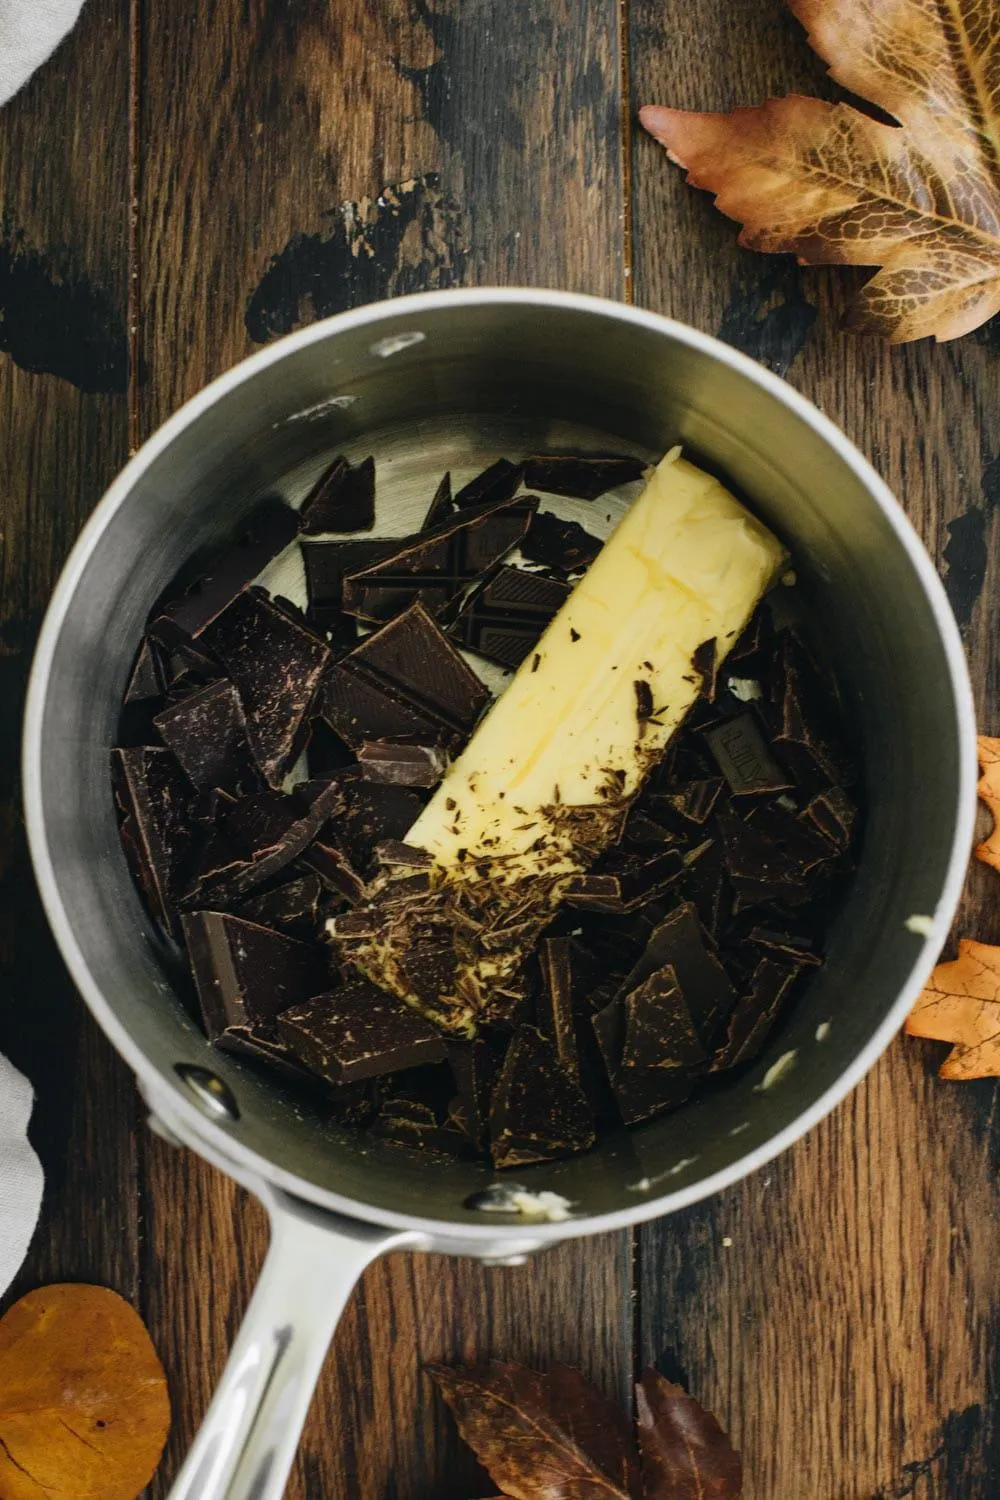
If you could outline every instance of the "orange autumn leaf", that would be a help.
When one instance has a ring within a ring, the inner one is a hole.
[[[948,1079],[970,1079],[1000,1075],[1000,947],[962,938],[957,959],[937,965],[906,1022],[906,1031],[911,1035],[954,1044],[953,1049],[940,1068],[940,1077]]]
[[[171,1424],[165,1374],[140,1317],[122,1298],[110,1290],[90,1285],[58,1284],[28,1293],[0,1319],[0,1497],[4,1500],[135,1500],[154,1474]]]
[[[727,113],[698,113],[647,105],[640,113],[641,122],[688,174],[687,181],[714,194],[720,210],[743,224],[739,243],[764,252],[794,252],[802,264],[838,264],[882,267],[859,293],[846,319],[847,327],[898,343],[932,335],[941,341],[962,336],[1000,311],[1000,27],[995,0],[787,0],[835,80],[900,123],[889,125],[850,105],[795,95]]]
[[[980,799],[989,810],[994,819],[994,826],[989,836],[974,849],[976,858],[1000,871],[1000,739],[980,735],[977,740],[978,756],[982,774],[977,786],[977,792]]]

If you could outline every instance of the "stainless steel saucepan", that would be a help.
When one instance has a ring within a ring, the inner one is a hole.
[[[892,495],[840,432],[781,381],[710,337],[633,308],[547,290],[431,293],[351,312],[305,329],[250,358],[188,403],[132,460],[101,502],[71,555],[48,612],[32,673],[25,736],[26,811],[34,864],[55,937],[87,1005],[135,1073],[157,1127],[240,1181],[267,1205],[274,1234],[262,1277],[201,1432],[173,1490],[174,1500],[275,1500],[282,1494],[315,1381],[337,1319],[362,1268],[389,1249],[436,1250],[508,1264],[567,1237],[619,1229],[687,1205],[756,1169],[808,1130],[863,1076],[899,1027],[944,939],[960,890],[974,825],[974,718],[959,636],[935,571]],[[119,845],[107,761],[127,672],[149,608],[186,558],[232,533],[264,494],[298,499],[333,454],[377,455],[380,502],[393,525],[416,494],[425,506],[443,470],[469,475],[499,455],[574,445],[628,450],[655,459],[676,441],[727,477],[791,547],[801,592],[826,641],[863,739],[868,819],[859,874],[830,942],[829,959],[748,1077],[576,1159],[525,1170],[523,1184],[560,1194],[574,1205],[567,1222],[535,1222],[474,1207],[493,1177],[487,1166],[427,1161],[339,1129],[238,1060],[212,1050],[179,1001],[178,958],[165,948],[138,900]],[[771,1088],[755,1091],[769,1065],[788,1052],[796,1064]],[[907,929],[912,915],[934,918],[926,937]]]

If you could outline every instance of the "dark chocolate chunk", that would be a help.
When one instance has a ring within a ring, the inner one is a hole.
[[[144,637],[131,672],[123,701],[124,705],[130,705],[161,697],[166,689],[166,677],[163,663],[155,643],[148,637]]]
[[[505,458],[500,458],[459,490],[454,497],[454,505],[462,511],[479,506],[507,501],[514,495],[521,481],[522,469]]]
[[[718,664],[716,639],[713,637],[701,643],[695,650],[692,656],[692,670],[701,680],[701,696],[710,702],[714,702],[716,694]]]
[[[849,752],[833,728],[834,684],[829,681],[824,683],[807,649],[791,631],[785,631],[778,646],[780,665],[784,675],[784,691],[780,706],[781,716],[780,732],[773,739],[774,752],[791,770],[799,782],[806,786],[823,782],[850,785],[856,780],[856,768]]]
[[[748,991],[739,999],[731,1017],[724,1041],[717,1051],[712,1064],[712,1072],[724,1071],[748,1062],[758,1055],[784,1004],[792,987],[801,972],[801,964],[780,963],[769,957],[763,957],[754,970]]]
[[[380,561],[396,552],[403,543],[397,539],[368,538],[340,542],[304,541],[301,547],[304,565],[311,619],[329,628],[336,624],[341,615],[344,576]],[[351,620],[352,629],[357,628]]]
[[[308,536],[330,533],[362,532],[371,530],[375,522],[375,460],[371,456],[354,468],[340,456],[325,470],[308,494],[299,512],[301,531]]]
[[[330,982],[322,946],[304,943],[232,915],[210,911],[200,911],[183,916],[182,927],[207,1035],[214,1040],[230,1025],[271,1034],[278,1013],[292,1006],[303,1004]]]
[[[296,1060],[290,1050],[281,1042],[271,1036],[244,1026],[228,1026],[214,1040],[214,1044],[219,1050],[266,1065],[270,1073],[300,1087],[304,1085],[315,1088],[319,1081]]]
[[[298,534],[298,514],[282,502],[274,501],[262,506],[252,518],[249,527],[234,545],[229,546],[189,592],[163,608],[149,624],[149,634],[169,649],[199,638],[205,630]]]
[[[643,460],[623,455],[554,454],[530,456],[524,464],[524,482],[530,488],[538,488],[551,493],[587,500],[597,499],[609,490],[642,478],[648,467]]]
[[[396,865],[418,870],[428,869],[433,863],[432,856],[424,850],[407,844],[399,839],[385,839],[376,844],[373,856],[379,865]]]
[[[195,689],[217,680],[224,675],[221,664],[207,651],[192,643],[181,643],[170,651],[166,659],[166,671],[169,695],[173,698],[178,699]]]
[[[664,794],[668,803],[679,816],[692,823],[703,826],[714,809],[723,786],[722,778],[715,777],[694,780],[687,783],[679,792]]]
[[[209,790],[219,788],[233,794],[254,790],[260,785],[252,757],[242,704],[233,683],[223,679],[207,686],[161,711],[153,721],[163,741],[173,752],[185,773],[196,788]]]
[[[343,792],[336,781],[306,784],[291,795],[269,792],[247,797],[225,809],[219,817],[217,832],[201,852],[185,902],[187,908],[232,902],[265,882],[297,858],[318,833],[326,820],[344,806]]]
[[[310,734],[304,750],[310,777],[328,777],[356,764],[355,754],[322,718],[314,717],[310,723]]]
[[[685,897],[694,904],[703,928],[712,940],[717,943],[730,910],[731,894],[727,880],[721,840],[712,841],[695,864],[686,869],[682,884]]]
[[[677,1106],[689,1097],[708,1060],[673,969],[669,965],[652,973],[639,985],[593,1016],[592,1024],[621,1117],[626,1124],[636,1124]]]
[[[338,780],[342,800],[328,828],[324,829],[324,839],[341,849],[355,869],[368,878],[379,863],[379,849],[385,841],[401,841],[422,811],[424,803],[414,790],[393,785],[368,781],[359,771],[351,770],[340,774]]]
[[[363,641],[330,670],[320,692],[316,710],[345,742],[357,750],[366,740],[428,737],[431,742],[458,748],[468,736],[491,694],[421,605],[415,604]]]
[[[251,922],[299,937],[312,936],[317,926],[322,886],[318,876],[310,873],[293,879],[253,897],[240,906],[239,915]]]
[[[314,871],[325,887],[341,896],[353,905],[359,903],[365,895],[365,883],[346,857],[339,849],[317,839],[300,854],[300,863]]]
[[[493,1092],[490,1114],[491,1155],[495,1168],[511,1168],[587,1150],[595,1138],[594,1111],[578,1082],[563,1068],[553,1045],[534,1028],[522,1024],[511,1040]]]
[[[455,504],[452,498],[450,472],[446,472],[436,490],[427,513],[420,529],[421,533],[426,533],[452,517],[455,513]]]
[[[537,950],[542,980],[542,988],[538,1004],[538,1029],[553,1045],[560,1064],[575,1078],[580,1078],[580,1064],[573,999],[572,950],[576,946],[570,937],[555,937],[544,939]]]
[[[794,814],[774,803],[754,808],[747,818],[742,818],[731,808],[722,808],[718,814],[718,824],[723,836],[727,869],[737,888],[742,881],[780,886],[786,884],[798,887],[814,868],[834,857],[836,850],[825,837]]]
[[[530,561],[541,564],[564,576],[589,567],[604,544],[576,522],[562,520],[551,513],[538,511],[535,515],[521,548],[523,556]]]
[[[370,1078],[446,1058],[445,1039],[437,1029],[394,996],[359,978],[349,980],[333,991],[313,998],[308,1004],[283,1013],[277,1021],[278,1036],[307,1068],[336,1085]]]
[[[370,780],[401,786],[432,788],[441,780],[448,765],[448,758],[442,750],[435,745],[379,740],[364,740],[358,750],[358,762],[364,775]]]
[[[763,671],[772,645],[773,631],[770,613],[765,605],[758,608],[745,629],[735,642],[727,658],[727,670],[740,677],[759,677]]]
[[[832,786],[813,797],[800,814],[800,820],[817,831],[841,854],[846,853],[850,848],[858,818],[858,807],[839,786]]]
[[[788,932],[772,930],[761,926],[753,926],[746,937],[748,942],[764,952],[764,956],[774,958],[776,961],[814,967],[822,965],[823,961],[822,957],[813,951],[810,938]]]
[[[451,1067],[457,1092],[449,1107],[449,1117],[456,1126],[462,1130],[477,1150],[484,1151],[488,1145],[490,1100],[496,1072],[496,1063],[491,1049],[485,1041],[479,1039],[469,1043],[450,1043],[447,1048],[448,1061]]]
[[[181,879],[181,872],[192,841],[189,819],[191,791],[173,755],[166,748],[138,747],[112,750],[112,770],[117,796],[127,816],[128,832],[125,851],[134,858],[134,870],[154,916],[166,929],[172,928],[174,903]]]
[[[505,565],[465,602],[448,631],[449,636],[463,646],[507,668],[515,669],[534,647],[543,631],[571,593],[570,587],[564,582]]]
[[[511,500],[458,513],[427,532],[396,545],[394,551],[376,564],[344,574],[342,603],[347,612],[376,623],[386,621],[414,602],[420,602],[435,616],[522,541],[538,503],[535,497],[521,496]]]
[[[628,912],[660,895],[685,873],[685,861],[679,850],[671,847],[651,855],[615,850],[603,857],[591,872],[572,877],[567,888],[565,899],[568,906],[612,913]]]
[[[641,849],[658,848],[675,842],[675,833],[663,823],[658,821],[640,806],[632,808],[627,818],[623,832],[622,841],[627,847]]]
[[[629,975],[623,989],[625,995],[635,989],[657,970],[671,965],[699,1035],[706,1045],[710,1045],[720,1025],[732,1010],[736,997],[727,975],[715,955],[709,951],[695,906],[688,901],[675,908],[655,929],[641,958]]]
[[[460,1130],[448,1121],[442,1122],[433,1106],[424,1100],[392,1097],[383,1102],[371,1127],[371,1134],[379,1139],[403,1146],[440,1155],[455,1156],[464,1154],[468,1149],[468,1140]]]
[[[736,795],[752,795],[786,790],[793,786],[793,782],[772,755],[752,714],[746,713],[725,721],[705,735],[706,741],[732,792]]]
[[[223,663],[241,698],[250,745],[262,774],[270,785],[277,788],[304,743],[308,728],[306,717],[332,652],[323,640],[288,616],[259,591],[249,591],[240,595],[202,634],[207,645]]]

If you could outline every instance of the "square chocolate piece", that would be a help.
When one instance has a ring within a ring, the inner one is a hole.
[[[464,603],[448,631],[449,636],[460,645],[510,669],[516,669],[534,647],[545,628],[554,617],[571,592],[570,585],[506,564]]]
[[[367,1079],[446,1059],[445,1039],[437,1029],[394,996],[380,990],[364,979],[355,978],[299,1007],[282,1014],[277,1021],[278,1036],[308,1069],[336,1085]]]

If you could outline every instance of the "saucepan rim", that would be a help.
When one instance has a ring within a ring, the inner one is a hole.
[[[955,702],[960,753],[959,785],[951,852],[931,928],[915,951],[909,974],[881,1023],[833,1084],[774,1136],[722,1169],[692,1184],[608,1213],[574,1217],[562,1223],[529,1226],[536,1243],[611,1231],[676,1211],[726,1187],[766,1164],[810,1130],[860,1082],[901,1026],[945,940],[962,889],[974,831],[976,766],[974,705],[961,637],[941,582],[922,543],[890,490],[850,441],[816,407],[777,376],[719,340],[669,318],[607,299],[560,291],[523,288],[483,288],[422,293],[362,307],[310,325],[243,360],[192,397],[141,447],[111,484],[84,527],[57,582],[43,624],[30,675],[23,738],[24,801],[29,846],[43,903],[62,956],[82,997],[117,1051],[157,1099],[166,1092],[170,1121],[190,1143],[233,1171],[260,1178],[298,1198],[352,1218],[397,1229],[415,1229],[441,1241],[460,1237],[470,1250],[525,1236],[526,1222],[457,1223],[402,1214],[325,1189],[276,1165],[204,1115],[134,1041],[90,971],[64,908],[46,829],[41,785],[42,725],[52,665],[64,622],[81,578],[119,507],[126,502],[137,480],[181,434],[234,388],[301,350],[351,329],[435,313],[444,307],[515,306],[555,307],[603,317],[659,334],[722,363],[774,397],[817,434],[856,475],[882,513],[909,562],[931,608],[946,659]]]

